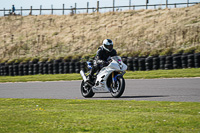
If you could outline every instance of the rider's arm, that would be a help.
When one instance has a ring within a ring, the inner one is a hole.
[[[101,49],[100,48],[97,52],[96,59],[97,64],[101,64],[105,62],[103,59],[103,55],[101,54],[103,54]]]
[[[117,56],[117,53],[115,49],[113,49],[112,54],[112,56]]]

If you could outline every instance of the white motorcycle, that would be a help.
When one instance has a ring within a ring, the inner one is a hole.
[[[83,96],[83,97],[88,98],[93,97],[95,93],[111,93],[112,96],[116,98],[120,97],[123,93],[125,89],[125,81],[123,77],[123,75],[127,72],[125,72],[127,69],[127,65],[123,63],[121,57],[117,56],[114,56],[110,58],[110,62],[108,66],[104,67],[95,75],[94,76],[94,81],[89,82],[85,81],[87,80],[87,77],[82,69],[80,72],[81,76],[82,76],[83,80],[81,84],[81,92]],[[91,65],[88,65],[88,68],[91,68]]]

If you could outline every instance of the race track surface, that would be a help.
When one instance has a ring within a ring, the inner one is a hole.
[[[94,97],[89,99],[102,100],[137,100],[160,101],[177,101],[200,102],[200,78],[184,78],[182,79],[140,79],[126,80],[126,86],[125,91],[121,98],[114,98],[108,93],[95,94]],[[57,82],[38,82],[16,83],[0,83],[0,98],[30,98],[51,99],[84,99],[80,92],[80,87],[81,81],[59,81]]]

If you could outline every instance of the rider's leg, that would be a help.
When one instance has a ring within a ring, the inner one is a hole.
[[[96,73],[99,68],[98,65],[94,65],[91,70],[89,75],[88,76],[87,81],[91,81],[94,74],[95,73]]]

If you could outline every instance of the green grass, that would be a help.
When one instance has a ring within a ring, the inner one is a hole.
[[[11,133],[18,132],[23,133],[27,132],[42,133],[53,133],[57,132],[61,133],[84,132],[93,133],[91,132],[99,133],[97,132],[107,133],[105,132],[114,133],[138,132],[145,133],[165,133],[169,132],[180,133],[200,133],[200,103],[196,102],[166,102],[134,101],[112,100],[68,100],[38,99],[0,99],[0,133]]]
[[[36,81],[53,81],[68,80],[80,80],[82,79],[80,75],[81,74],[46,74],[44,75],[36,75],[20,76],[0,76],[0,82],[21,82]]]
[[[131,71],[127,71],[127,72],[124,76],[125,79],[144,79],[163,78],[175,78],[194,77],[200,77],[200,68],[194,68],[190,69],[182,69],[166,70],[162,70],[144,71],[134,71],[136,72]],[[0,76],[0,82],[20,82],[37,81],[51,81],[70,80],[82,80],[80,74],[56,74],[54,75],[39,75],[21,76]]]
[[[127,79],[145,79],[162,78],[176,78],[193,77],[200,77],[200,68],[192,68],[190,69],[181,69],[165,70],[161,70],[145,71],[137,71],[133,72],[131,71],[126,73],[124,77]]]

